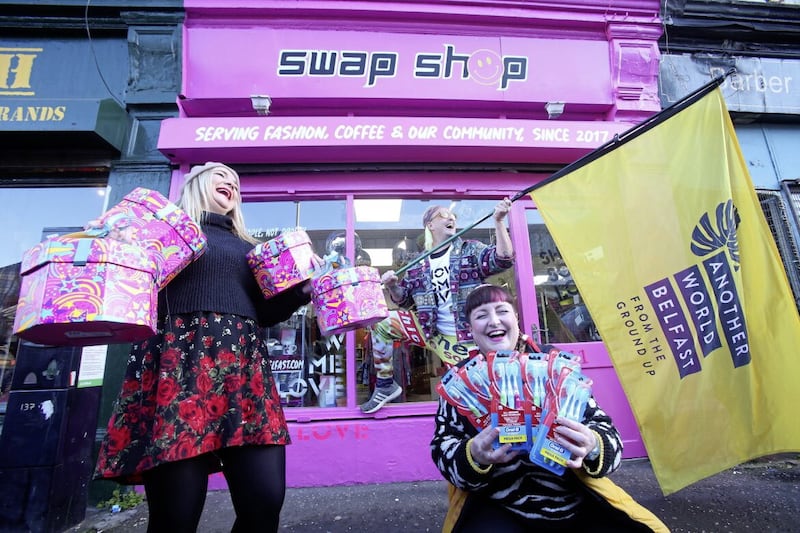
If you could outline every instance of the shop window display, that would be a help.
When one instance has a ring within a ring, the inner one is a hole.
[[[340,407],[346,405],[346,372],[347,334],[321,336],[312,305],[308,304],[294,313],[290,319],[267,329],[266,333],[271,367],[284,408],[305,407]],[[259,241],[268,241],[288,231],[302,230],[309,235],[314,252],[321,257],[332,251],[345,255],[345,221],[346,205],[344,201],[282,201],[276,202],[250,202],[243,204],[244,217],[254,226],[247,229]]]
[[[492,213],[498,199],[484,200],[418,199],[384,198],[380,199],[355,199],[355,230],[359,237],[358,241],[374,267],[382,274],[388,270],[398,270],[416,259],[424,250],[423,213],[432,205],[444,206],[456,216],[456,225],[459,230]],[[406,342],[394,341],[392,359],[394,379],[402,388],[402,393],[393,403],[437,400],[435,386],[446,370],[438,355],[426,349]],[[357,362],[359,381],[356,399],[360,405],[369,398],[375,385],[375,370],[372,360],[370,332],[366,330],[358,330],[365,340],[361,343]],[[473,239],[489,244],[494,244],[494,221],[490,217],[462,235],[462,239]],[[513,268],[486,280],[506,287],[515,292]],[[390,309],[397,307],[386,293],[386,301]]]
[[[314,251],[321,256],[332,251],[345,255],[347,238],[353,239],[354,256],[347,259],[354,266],[372,266],[382,273],[389,269],[397,270],[418,256],[424,248],[421,223],[422,213],[433,203],[446,206],[457,215],[460,228],[490,213],[497,200],[452,200],[387,199],[364,201],[356,199],[354,209],[355,231],[348,235],[346,229],[346,200],[309,201],[247,202],[243,207],[245,218],[252,226],[247,229],[258,240],[267,241],[285,232],[300,229],[309,234]],[[357,402],[361,403],[369,397],[375,381],[369,329],[357,329],[351,337],[344,333],[327,337],[320,334],[313,307],[310,303],[296,312],[290,319],[266,330],[272,367],[284,407],[341,407],[346,405],[347,387],[346,362],[348,355],[347,337],[355,340],[350,356],[355,357]],[[4,195],[13,195],[1,216],[11,238],[0,252],[0,288],[3,308],[0,317],[0,415],[3,409],[14,366],[17,340],[12,334],[14,315],[19,288],[19,263],[24,252],[42,239],[46,234],[77,231],[106,209],[105,188],[72,188],[4,189]],[[405,387],[400,402],[429,401],[436,399],[435,386],[445,369],[438,357],[423,348],[398,342],[394,348],[393,364]],[[491,221],[485,221],[462,236],[491,244],[494,237]],[[489,280],[514,290],[513,269]]]
[[[602,340],[572,277],[540,215],[535,210],[526,211],[531,249],[539,319],[539,331],[542,343],[566,343],[600,341]]]
[[[345,405],[345,334],[322,337],[309,310],[309,306],[305,306],[288,320],[266,330],[271,366],[283,407],[335,407]]]

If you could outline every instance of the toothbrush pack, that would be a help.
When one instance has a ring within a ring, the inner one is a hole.
[[[436,387],[439,395],[448,403],[456,408],[459,413],[467,417],[471,424],[480,431],[490,424],[489,402],[470,387],[462,376],[464,368],[456,366],[451,368],[442,378]]]
[[[481,430],[490,425],[500,429],[500,434],[493,446],[499,447],[508,442],[512,449],[528,452],[532,462],[559,475],[565,471],[570,453],[555,441],[555,418],[559,416],[580,421],[591,393],[592,381],[581,372],[581,361],[579,356],[554,348],[544,352],[522,353],[508,350],[488,353],[485,357],[479,352],[464,363],[451,368],[437,385],[437,391],[444,400],[455,407],[476,428]]]
[[[534,442],[529,454],[530,461],[559,475],[565,471],[567,462],[571,457],[570,452],[556,441],[555,430],[555,420],[558,416],[572,420],[581,421],[589,398],[592,392],[590,379],[580,372],[580,361],[574,355],[563,352],[554,353],[550,351],[548,363],[548,380],[541,415],[540,423],[536,431]]]
[[[530,403],[532,432],[533,437],[535,437],[542,415],[548,381],[548,354],[544,353],[527,353],[523,355],[523,378],[524,392]]]
[[[525,392],[523,377],[526,358],[524,354],[514,351],[499,351],[489,353],[486,358],[492,394],[490,409],[492,426],[499,428],[500,434],[494,444],[496,448],[506,444],[511,444],[511,449],[525,451],[530,450],[532,439],[532,414],[530,398]]]

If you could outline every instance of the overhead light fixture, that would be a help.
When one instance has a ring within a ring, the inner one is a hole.
[[[271,102],[272,102],[270,97],[266,95],[251,95],[251,101],[253,109],[260,115],[265,116],[269,115],[270,111]]]
[[[548,115],[548,119],[552,119],[560,117],[564,113],[565,102],[555,101],[551,102],[548,102],[544,105]]]
[[[402,199],[355,199],[354,204],[355,216],[357,222],[398,222],[400,218],[402,203]]]

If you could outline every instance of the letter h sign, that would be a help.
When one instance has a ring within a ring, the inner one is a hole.
[[[0,95],[13,96],[32,96],[35,94],[31,87],[31,77],[34,60],[42,50],[41,48],[6,48],[0,47]]]

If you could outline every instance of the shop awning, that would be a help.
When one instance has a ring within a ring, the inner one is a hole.
[[[53,151],[75,149],[83,151],[107,151],[117,154],[121,152],[128,132],[131,126],[131,120],[125,109],[112,99],[76,99],[64,98],[42,99],[16,98],[3,98],[0,102],[0,141],[3,152],[14,154],[14,150],[44,150]]]

